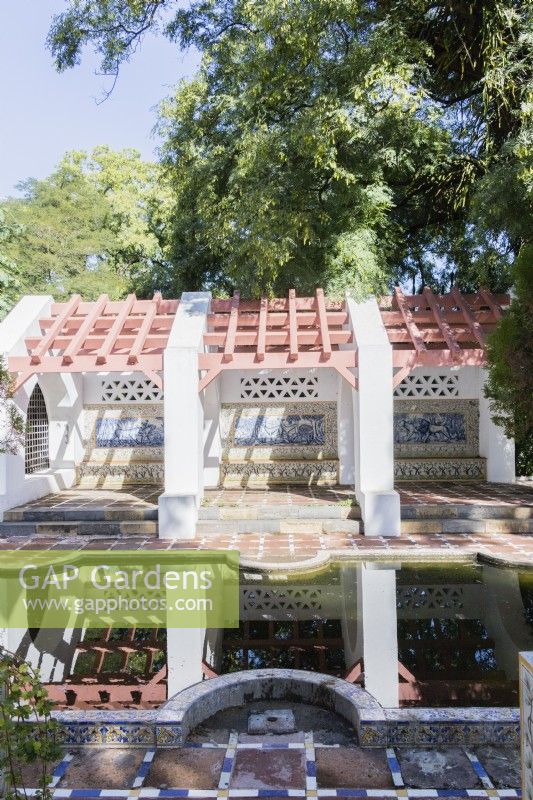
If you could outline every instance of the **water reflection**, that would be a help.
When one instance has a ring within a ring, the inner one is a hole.
[[[112,702],[129,704],[135,694],[143,698],[134,702],[149,707],[163,702],[166,697],[204,678],[244,669],[279,667],[311,670],[338,676],[365,687],[385,706],[518,706],[518,650],[533,650],[533,572],[456,562],[443,564],[345,561],[329,568],[300,575],[243,571],[240,579],[240,627],[226,630],[124,628],[48,630],[9,629],[7,647],[39,667],[54,699],[65,703],[65,688],[74,688],[78,704],[99,702],[100,689],[112,689]]]
[[[316,670],[342,677],[365,686],[384,706],[518,705],[518,651],[533,649],[533,573],[467,563],[402,565],[398,563],[344,563],[315,575],[310,574],[296,578],[292,575],[243,574],[241,589],[241,624],[238,630],[225,630],[218,667],[221,672],[274,666]]]

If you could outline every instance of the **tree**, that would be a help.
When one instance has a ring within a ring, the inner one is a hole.
[[[533,262],[533,245],[525,245],[514,265],[515,295],[509,309],[490,338],[488,351],[489,377],[485,390],[486,395],[491,401],[491,411],[496,422],[503,426],[508,436],[515,437],[517,448],[517,465],[519,474],[533,475]]]
[[[141,160],[139,153],[133,150],[114,152],[103,146],[94,149],[93,153],[75,152],[67,153],[53,173],[44,180],[31,179],[22,184],[23,198],[11,198],[3,202],[0,208],[0,279],[8,289],[3,299],[3,311],[24,293],[52,293],[58,300],[80,291],[88,300],[105,291],[112,298],[119,298],[134,287],[142,294],[154,290],[148,277],[154,259],[162,259],[157,226],[163,227],[161,204],[154,201],[159,195],[158,168]]]
[[[284,291],[289,284],[305,291],[322,282],[331,293],[350,286],[379,292],[385,284],[411,277],[416,288],[428,282],[441,289],[454,282],[466,289],[482,280],[499,289],[508,285],[511,264],[522,243],[509,216],[500,187],[508,185],[516,165],[516,152],[527,133],[532,68],[531,3],[514,0],[472,0],[349,2],[341,0],[198,0],[185,12],[175,0],[77,0],[53,21],[49,41],[59,70],[78,63],[83,47],[92,43],[101,55],[103,69],[116,74],[122,61],[130,57],[146,30],[159,30],[183,45],[199,46],[204,55],[201,71],[192,82],[183,84],[162,110],[163,161],[175,202],[169,239],[172,287],[239,287],[250,293]],[[497,209],[488,210],[483,197],[489,190],[498,201]]]

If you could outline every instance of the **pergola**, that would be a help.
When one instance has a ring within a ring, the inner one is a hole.
[[[502,315],[504,307],[509,305],[509,295],[496,295],[483,288],[473,294],[463,294],[455,287],[449,294],[437,295],[427,286],[421,294],[406,296],[397,286],[392,297],[383,299],[380,305],[381,317],[393,349],[393,366],[397,369],[393,381],[395,388],[415,367],[428,366],[479,366],[484,363],[487,335],[493,331]]]
[[[163,355],[179,303],[179,300],[163,300],[159,292],[151,300],[139,300],[131,293],[125,300],[111,301],[105,293],[94,302],[84,302],[79,295],[74,295],[66,302],[52,304],[49,316],[39,320],[41,334],[26,339],[27,356],[10,356],[8,365],[11,372],[17,373],[16,388],[20,388],[30,376],[37,373],[96,372],[121,372],[133,370],[142,371],[162,389],[162,383]]]
[[[357,377],[352,371],[357,365],[357,351],[350,322],[349,301],[326,298],[322,289],[317,289],[314,297],[297,297],[293,289],[286,298],[241,301],[237,291],[231,299],[212,299],[203,338],[204,350],[198,355],[199,392],[224,370],[277,369],[291,367],[307,369],[322,367],[335,369],[352,387],[357,388]],[[111,301],[106,294],[91,302],[84,302],[78,294],[66,302],[52,304],[49,316],[39,320],[40,334],[26,339],[27,355],[9,357],[9,370],[17,374],[16,389],[36,373],[142,371],[162,389],[163,356],[180,300],[164,300],[157,292],[151,300],[139,300],[132,293],[125,300]],[[427,286],[421,294],[407,296],[397,286],[392,297],[383,298],[380,304],[381,317],[393,350],[394,386],[398,385],[414,368],[422,366],[478,366],[484,364],[487,335],[493,330],[510,300],[508,295],[495,295],[484,289],[472,294],[463,294],[455,288],[449,294],[436,295]]]

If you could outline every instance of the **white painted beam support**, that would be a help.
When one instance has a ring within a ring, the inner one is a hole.
[[[495,424],[491,416],[489,400],[484,396],[484,386],[489,375],[485,369],[479,369],[479,381],[480,437],[479,441],[480,449],[480,456],[486,458],[487,480],[493,482],[513,483],[516,479],[515,468],[515,449],[514,440],[507,438],[502,427]]]
[[[164,419],[165,441],[164,456],[165,490],[159,499],[159,538],[194,539],[199,507],[203,494],[203,412],[202,401],[198,391],[198,354],[203,348],[203,335],[205,331],[211,296],[210,292],[182,293],[180,302],[164,354]]]
[[[346,300],[358,355],[358,391],[354,391],[355,490],[357,499],[361,508],[365,536],[400,536],[400,508],[399,495],[394,489],[393,395],[393,379],[392,348],[383,325],[377,302],[373,297],[359,304],[350,298]]]

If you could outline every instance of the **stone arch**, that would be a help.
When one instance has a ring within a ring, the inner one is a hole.
[[[39,383],[36,383],[29,400],[26,417],[25,452],[25,474],[30,474],[50,467],[49,424],[49,419],[44,396]]]

